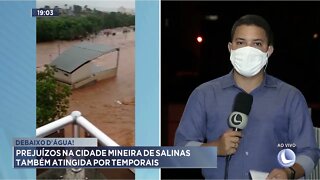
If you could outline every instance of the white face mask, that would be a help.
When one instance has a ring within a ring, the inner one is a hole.
[[[248,46],[234,50],[231,50],[231,52],[230,59],[233,66],[236,70],[237,72],[246,77],[250,77],[254,76],[259,73],[261,69],[265,66],[268,60],[268,54],[261,51],[261,50]]]

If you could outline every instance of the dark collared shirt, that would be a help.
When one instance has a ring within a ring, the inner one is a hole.
[[[297,158],[296,162],[302,165],[307,176],[311,172],[314,166],[318,162],[319,156],[319,150],[316,146],[315,136],[311,119],[305,99],[300,91],[294,87],[284,82],[266,74],[262,84],[250,93],[253,97],[253,102],[246,128],[242,132],[242,137],[237,152],[233,155],[229,165],[229,178],[234,179],[249,179],[249,170],[254,170],[268,172],[275,168],[282,168],[278,162],[277,157],[280,150],[284,149],[286,144],[296,147],[288,147],[295,152]],[[186,106],[175,137],[175,145],[182,146],[200,146],[202,143],[216,140],[229,128],[228,123],[228,118],[232,110],[235,96],[243,90],[237,86],[233,78],[233,72],[203,84],[196,88],[190,96]],[[207,178],[214,178],[223,179],[224,175],[225,157],[218,157],[216,169],[203,169],[203,175]]]

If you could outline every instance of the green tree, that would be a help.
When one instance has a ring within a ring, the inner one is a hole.
[[[69,86],[58,83],[56,79],[54,78],[54,74],[56,70],[54,66],[45,65],[45,71],[37,72],[36,91],[36,99],[37,101],[36,106],[36,111],[37,127],[40,127],[46,124],[51,122],[56,119],[61,118],[66,115],[69,106],[69,102],[68,98],[71,94],[71,89]]]
[[[113,12],[109,13],[104,12],[96,10],[92,12],[88,7],[87,10],[89,12],[81,12],[81,6],[75,5],[78,9],[77,10],[77,16],[70,16],[66,15],[55,17],[46,18],[46,17],[41,18],[37,18],[37,42],[41,42],[57,40],[70,40],[82,38],[87,36],[93,33],[97,33],[103,29],[107,28],[111,28],[135,25],[135,16],[126,14]]]
[[[76,14],[80,14],[82,10],[82,7],[78,5],[73,5],[74,9],[74,13]]]

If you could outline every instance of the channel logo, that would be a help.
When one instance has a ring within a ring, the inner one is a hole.
[[[296,160],[296,156],[294,152],[290,149],[282,149],[278,154],[277,159],[278,157],[278,161],[281,166],[286,168],[290,167],[294,164]]]
[[[234,114],[233,116],[232,114],[231,120],[234,125],[240,125],[242,122],[242,116],[239,114]]]

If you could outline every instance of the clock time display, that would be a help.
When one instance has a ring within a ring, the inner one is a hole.
[[[59,14],[59,12],[57,10],[53,9],[47,9],[41,8],[39,9],[32,9],[32,16],[34,17],[49,16],[58,16]]]

